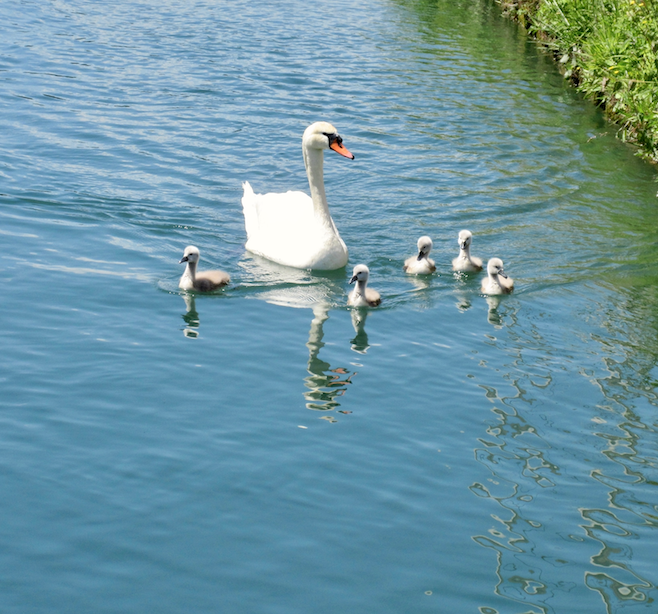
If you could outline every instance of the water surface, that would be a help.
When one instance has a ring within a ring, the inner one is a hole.
[[[319,8],[305,2],[49,2],[3,3],[0,51],[0,211],[2,346],[0,605],[3,612],[282,612],[469,612],[493,613],[653,612],[656,592],[658,428],[657,203],[654,170],[638,160],[596,110],[568,89],[548,58],[489,2],[402,1],[326,2]],[[303,129],[320,118],[336,125],[356,160],[325,156],[325,179],[333,217],[350,251],[349,269],[318,275],[268,264],[246,253],[240,200],[242,180],[261,192],[308,189],[299,145]],[[456,278],[449,269],[462,227],[474,232],[473,254],[502,257],[517,286],[514,294],[494,303],[479,294],[480,277]],[[190,296],[178,291],[179,259],[188,243],[200,247],[203,266],[229,270],[234,284],[213,296]],[[384,305],[364,316],[345,308],[349,270],[365,261]],[[409,279],[400,268],[422,233],[433,237],[438,271],[431,278]]]

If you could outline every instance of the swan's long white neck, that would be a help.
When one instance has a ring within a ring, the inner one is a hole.
[[[468,243],[465,248],[460,247],[460,253],[459,257],[470,261],[471,258],[470,253],[470,246]]]
[[[323,150],[309,147],[304,144],[303,148],[304,160],[306,168],[315,215],[323,224],[335,231],[335,227],[329,211],[325,190],[323,176]]]

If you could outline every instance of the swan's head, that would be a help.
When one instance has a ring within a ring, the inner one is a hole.
[[[349,283],[351,284],[355,282],[367,282],[369,275],[369,268],[363,264],[359,264],[354,267],[353,271],[353,275]]]
[[[193,246],[187,246],[184,251],[183,257],[179,263],[189,262],[194,263],[198,262],[200,257],[200,253],[197,247]]]
[[[322,150],[327,149],[332,149],[341,155],[350,159],[354,159],[354,155],[343,146],[343,141],[334,126],[327,122],[321,122],[312,123],[305,131],[303,137],[303,147]]]
[[[428,236],[423,236],[418,239],[417,243],[418,251],[419,251],[417,260],[422,260],[423,258],[428,256],[431,251],[433,244],[431,238]]]
[[[503,261],[498,258],[492,258],[488,261],[487,270],[488,274],[491,276],[499,275],[505,278],[508,278],[504,271],[503,265]]]
[[[461,250],[466,250],[470,246],[472,239],[472,233],[468,230],[463,230],[459,232],[458,238],[458,242]]]

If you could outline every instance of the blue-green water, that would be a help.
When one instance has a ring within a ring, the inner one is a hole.
[[[658,483],[658,202],[653,170],[639,161],[593,108],[570,91],[547,58],[488,2],[382,0],[280,3],[50,0],[0,4],[0,212],[2,343],[0,382],[0,612],[7,613],[117,612],[124,613],[596,613],[657,611]],[[356,160],[325,156],[325,179],[333,217],[350,251],[349,269],[319,276],[272,266],[245,253],[240,183],[248,179],[258,192],[307,189],[300,147],[303,128],[321,118],[336,125]],[[474,231],[474,255],[502,257],[517,289],[496,306],[479,294],[480,278],[456,279],[449,269],[462,227]],[[230,271],[233,285],[216,295],[191,297],[177,291],[182,249],[192,242],[202,250],[202,266]],[[385,301],[358,327],[346,306],[348,270],[364,261]],[[412,280],[400,268],[421,234],[433,236],[438,272],[429,279]]]

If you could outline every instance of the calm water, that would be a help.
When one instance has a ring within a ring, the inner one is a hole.
[[[657,604],[658,492],[658,202],[654,170],[640,162],[594,109],[568,89],[550,62],[489,2],[404,0],[285,2],[19,0],[0,4],[0,212],[2,344],[0,435],[0,610],[4,613],[478,613],[482,614],[656,612]],[[356,160],[325,156],[325,177],[332,214],[350,250],[350,266],[365,261],[385,303],[359,324],[345,307],[348,271],[314,275],[273,266],[244,252],[241,181],[263,192],[307,188],[300,148],[301,132],[318,118],[334,122]],[[473,230],[475,255],[502,257],[518,289],[496,305],[479,294],[480,278],[456,279],[448,268],[462,227]],[[192,242],[202,250],[202,266],[230,271],[234,284],[216,296],[184,296],[177,288],[182,250]],[[438,272],[429,279],[411,280],[400,269],[421,233],[433,236]]]

